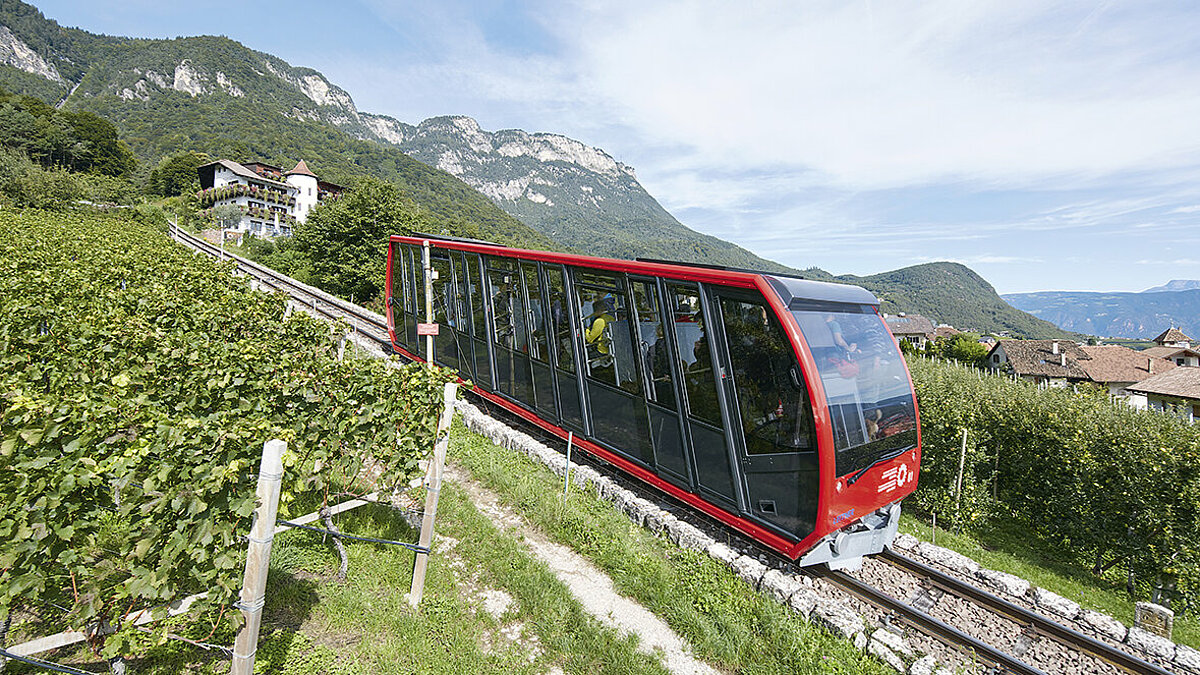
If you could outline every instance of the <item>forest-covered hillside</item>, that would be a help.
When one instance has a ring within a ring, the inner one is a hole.
[[[925,315],[937,322],[950,324],[960,329],[996,333],[1005,332],[1015,337],[1040,338],[1079,337],[1048,322],[1016,309],[1004,301],[990,284],[971,269],[958,263],[940,262],[919,265],[865,277],[841,276],[838,280],[863,286],[875,293],[882,301],[881,310],[895,314],[902,311]]]

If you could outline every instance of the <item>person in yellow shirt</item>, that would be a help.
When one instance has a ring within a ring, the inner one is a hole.
[[[586,327],[584,334],[585,340],[589,353],[589,360],[609,355],[609,346],[608,341],[604,336],[604,330],[607,325],[614,321],[613,310],[613,301],[611,297],[605,297],[595,301],[592,313],[584,319]]]

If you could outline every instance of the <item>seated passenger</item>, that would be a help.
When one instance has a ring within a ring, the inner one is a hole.
[[[612,305],[613,301],[607,297],[596,301],[593,306],[595,310],[583,320],[585,328],[584,336],[587,349],[589,362],[606,360],[610,352],[609,339],[605,334],[605,328],[614,321]]]

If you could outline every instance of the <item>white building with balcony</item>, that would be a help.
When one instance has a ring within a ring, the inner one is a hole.
[[[296,223],[305,221],[310,211],[320,202],[338,196],[343,187],[319,180],[302,159],[291,171],[284,172],[278,167],[258,162],[242,164],[228,160],[219,160],[197,168],[202,190],[197,194],[205,214],[213,214],[216,209],[229,205],[241,211],[241,218],[235,223],[224,222],[222,229],[239,237],[246,232],[261,237],[290,236]]]

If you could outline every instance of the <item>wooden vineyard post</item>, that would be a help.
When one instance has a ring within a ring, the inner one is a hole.
[[[265,597],[265,591],[271,548],[276,521],[282,474],[282,456],[287,446],[282,439],[265,442],[256,494],[259,503],[255,510],[249,537],[248,551],[243,586],[237,607],[242,610],[246,622],[236,635],[232,661],[231,675],[252,675]]]
[[[418,607],[422,598],[428,561],[428,551],[432,543],[434,526],[448,441],[449,429],[453,418],[455,401],[458,387],[457,383],[447,383],[444,389],[443,403],[444,407],[438,426],[438,433],[433,455],[426,472],[426,500],[418,544],[421,550],[416,553],[411,587],[408,599],[412,607]]]
[[[965,458],[967,443],[967,430],[964,426],[962,430],[962,439],[955,491],[955,507],[956,531],[961,525],[961,515],[960,510],[962,486],[965,466]]]

